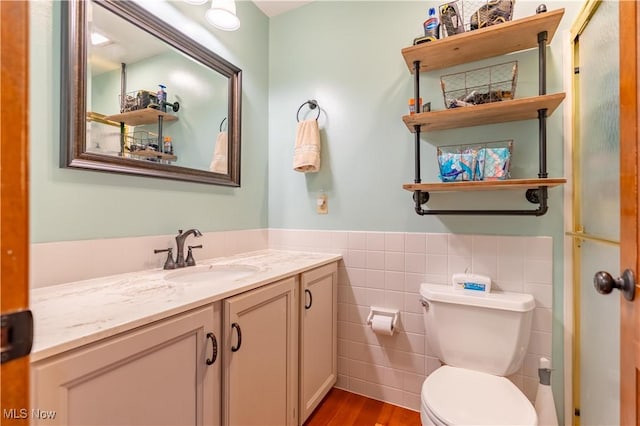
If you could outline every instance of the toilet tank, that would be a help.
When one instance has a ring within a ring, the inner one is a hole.
[[[425,308],[423,312],[427,337],[430,349],[444,364],[488,373],[500,376],[507,376],[517,371],[522,364],[529,341],[533,312],[535,305],[533,296],[529,294],[502,292],[486,293],[455,289],[451,286],[427,284],[422,284],[420,290],[421,299]]]

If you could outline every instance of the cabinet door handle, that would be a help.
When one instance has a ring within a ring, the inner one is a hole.
[[[232,352],[236,352],[240,349],[242,342],[242,338],[241,329],[240,327],[236,322],[232,323],[231,327],[236,330],[237,334],[237,344],[238,345],[230,347]]]
[[[206,336],[208,340],[211,340],[212,344],[212,354],[211,358],[207,358],[206,360],[206,364],[208,365],[212,365],[216,360],[218,351],[217,340],[214,334],[215,333],[209,332]]]
[[[309,299],[309,303],[307,306],[306,301],[306,297],[305,300],[305,309],[310,309],[312,305],[312,294],[310,290],[309,289],[305,289],[305,295],[307,295],[308,293]]]

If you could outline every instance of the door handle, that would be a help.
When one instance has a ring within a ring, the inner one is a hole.
[[[313,300],[312,298],[312,294],[310,290],[309,289],[305,289],[305,297],[308,293],[309,297],[309,304],[307,305],[305,299],[305,304],[304,306],[306,310],[310,309],[312,305]]]
[[[635,294],[635,288],[636,284],[634,275],[632,270],[627,269],[623,272],[622,276],[614,279],[607,271],[598,271],[594,276],[594,285],[599,294],[607,294],[611,293],[613,289],[619,289],[627,300],[630,301],[634,300]]]
[[[212,344],[212,354],[211,358],[206,358],[206,363],[207,365],[211,365],[216,361],[217,357],[218,348],[217,345],[217,340],[214,334],[215,333],[209,332],[206,336],[208,340],[211,340]]]
[[[242,338],[241,329],[240,327],[236,322],[232,323],[231,327],[236,330],[237,334],[237,345],[231,347],[231,351],[233,352],[237,352],[240,348],[242,343]]]

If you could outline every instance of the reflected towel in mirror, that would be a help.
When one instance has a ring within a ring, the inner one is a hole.
[[[213,157],[210,166],[210,171],[215,173],[228,174],[228,139],[226,131],[221,131],[218,135],[216,139],[215,147]]]
[[[293,166],[294,170],[305,173],[314,172],[318,172],[320,168],[320,153],[321,143],[317,119],[311,119],[299,122],[297,128]]]

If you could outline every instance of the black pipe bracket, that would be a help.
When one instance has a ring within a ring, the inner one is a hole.
[[[548,210],[548,194],[546,185],[541,187],[528,189],[525,194],[526,200],[534,204],[538,204],[538,208],[533,210],[515,209],[496,210],[486,209],[472,209],[468,210],[452,209],[423,209],[422,205],[427,203],[429,199],[429,193],[417,190],[413,194],[413,200],[415,204],[415,210],[418,215],[476,215],[499,216],[543,216]]]

